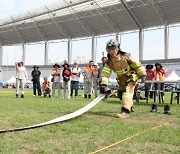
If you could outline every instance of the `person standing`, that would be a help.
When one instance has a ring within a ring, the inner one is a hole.
[[[152,71],[153,65],[149,65],[149,63],[146,67],[147,80],[152,81],[154,77],[154,72],[153,69]],[[148,91],[151,89],[152,85],[151,83],[145,83],[145,96],[146,98],[149,97],[148,95]],[[153,98],[153,92],[150,92],[150,99],[151,98]]]
[[[56,65],[53,65],[52,75],[53,77],[51,81],[53,82],[52,85],[52,96],[53,98],[55,94],[55,90],[57,87],[58,91],[59,98],[61,98],[62,97],[61,92],[60,76],[60,65],[56,63],[54,64]]]
[[[34,67],[34,69],[31,73],[33,84],[33,95],[36,96],[36,88],[38,92],[38,96],[41,96],[42,95],[40,83],[40,77],[41,73],[38,66],[34,65],[33,69]]]
[[[19,87],[21,87],[21,98],[24,98],[24,87],[25,83],[28,79],[27,72],[25,66],[24,66],[22,61],[21,61],[17,63],[15,63],[16,67],[16,98],[20,97],[19,96]]]
[[[164,79],[166,74],[161,64],[160,63],[156,63],[155,66],[156,67],[154,71],[154,80],[161,81]],[[155,83],[154,86],[155,86],[155,90],[159,90],[158,89],[163,91],[164,89],[164,83]],[[164,96],[164,93],[163,94]]]
[[[107,59],[107,57],[102,57],[101,60],[102,63],[99,67],[99,73],[98,76],[99,74],[98,78],[100,78],[102,70],[106,63]]]
[[[98,95],[97,91],[98,89],[98,87],[99,83],[98,85],[99,81],[99,68],[97,63],[94,63],[93,68],[94,66],[93,71],[93,85],[95,97],[95,99]]]
[[[71,70],[71,92],[70,96],[73,97],[73,90],[75,90],[75,97],[79,96],[78,95],[78,87],[80,75],[80,68],[79,68],[77,63],[75,61],[74,65]]]
[[[64,68],[62,74],[63,78],[63,82],[64,94],[64,98],[66,98],[66,91],[68,91],[68,95],[67,98],[71,98],[70,93],[71,88],[70,85],[71,81],[70,83],[71,71],[69,67],[71,66],[66,62],[62,65]]]
[[[85,66],[83,71],[82,73],[84,77],[84,98],[91,98],[92,93],[93,79],[93,66],[94,62],[92,60],[88,62],[90,63],[89,64]]]
[[[108,53],[107,55],[108,59],[101,73],[101,78],[100,93],[102,94],[106,94],[110,91],[108,87],[107,87],[109,83],[109,78],[111,74],[112,71],[116,73],[117,76],[119,89],[122,90],[122,105],[121,112],[122,113],[114,115],[118,118],[125,118],[129,116],[130,112],[132,112],[133,102],[132,98],[133,100],[134,89],[140,78],[142,82],[145,82],[146,78],[146,72],[144,68],[140,62],[133,57],[130,53],[124,52],[120,49],[120,45],[118,41],[117,41],[113,39],[109,41],[108,41],[106,45],[106,49]]]

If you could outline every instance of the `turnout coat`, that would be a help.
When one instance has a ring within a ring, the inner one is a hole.
[[[141,63],[137,60],[129,53],[120,51],[116,57],[110,57],[110,58],[107,62],[102,70],[101,75],[101,85],[108,85],[109,81],[109,77],[110,77],[112,71],[116,73],[119,86],[119,89],[122,89],[125,84],[131,81],[136,82],[138,81],[138,79],[147,74],[144,68]]]

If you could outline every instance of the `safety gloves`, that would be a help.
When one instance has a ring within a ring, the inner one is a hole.
[[[100,85],[100,93],[103,94],[107,94],[107,95],[111,94],[111,89],[106,86],[108,85]]]

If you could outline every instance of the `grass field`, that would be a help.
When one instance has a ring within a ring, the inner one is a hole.
[[[131,114],[129,118],[125,119],[118,119],[114,118],[114,114],[120,112],[120,104],[118,98],[111,98],[106,101],[103,101],[86,113],[81,116],[68,121],[55,124],[35,129],[18,132],[12,132],[0,134],[0,153],[5,154],[60,154],[58,153],[67,154],[82,154],[91,153],[102,149],[102,151],[96,153],[115,154],[125,153],[129,154],[140,153],[146,154],[150,153],[159,154],[169,153],[180,154],[180,105],[177,105],[175,100],[171,106],[170,104],[172,115],[166,115],[162,114],[164,105],[169,104],[170,98],[170,93],[165,93],[165,103],[163,104],[158,104],[158,113],[150,113],[150,111],[153,100],[151,100],[148,104],[143,100],[138,103],[135,103],[135,112]],[[61,99],[57,97],[57,91],[55,98],[33,97],[31,90],[26,90],[24,99],[20,98],[16,99],[14,90],[4,89],[0,89],[0,130],[26,126],[41,123],[66,114],[76,111],[89,103],[92,99],[84,99],[81,95],[77,98],[67,99]],[[103,150],[104,147],[111,145],[117,142],[117,144],[108,148]]]

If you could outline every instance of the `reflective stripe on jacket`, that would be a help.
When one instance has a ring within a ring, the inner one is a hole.
[[[117,77],[117,79],[121,82],[125,83],[126,82],[132,81],[136,81],[141,77],[144,75],[146,75],[146,72],[144,68],[140,62],[134,58],[131,54],[127,53],[122,54],[120,53],[115,57],[111,57],[111,61],[110,59],[107,64],[104,67],[101,73],[101,84],[103,84],[108,85],[109,79],[110,76],[112,71],[116,73]]]

